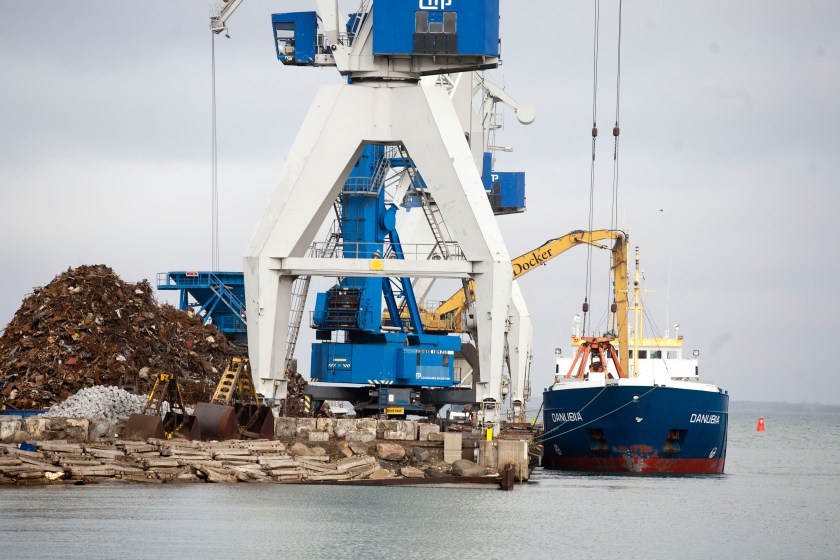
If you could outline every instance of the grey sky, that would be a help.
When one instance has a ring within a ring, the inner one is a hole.
[[[839,340],[838,251],[833,229],[840,204],[836,175],[840,88],[840,1],[693,2],[648,0],[624,3],[621,118],[620,226],[630,229],[631,243],[641,247],[650,312],[660,331],[666,328],[666,299],[671,324],[679,323],[688,349],[700,348],[702,374],[728,389],[735,399],[840,402],[840,380],[830,367],[831,347]],[[0,35],[0,242],[0,326],[8,322],[32,286],[45,284],[70,265],[106,263],[128,280],[152,279],[158,271],[208,268],[210,259],[210,39],[207,2],[13,1],[4,2],[5,27]],[[502,1],[503,66],[492,75],[516,97],[538,106],[537,122],[526,128],[510,117],[498,142],[515,147],[515,153],[498,155],[498,169],[527,171],[528,212],[499,219],[513,256],[550,238],[587,226],[592,85],[592,1]],[[339,81],[334,69],[285,68],[276,60],[270,32],[270,13],[314,8],[313,1],[246,0],[230,21],[231,39],[217,38],[222,269],[241,270],[241,254],[318,85]],[[568,348],[572,318],[584,296],[585,250],[564,255],[521,281],[534,319],[534,404],[553,373],[554,347]],[[596,227],[608,227],[615,89],[616,0],[602,0]],[[606,303],[606,255],[598,253],[592,317],[597,324]]]

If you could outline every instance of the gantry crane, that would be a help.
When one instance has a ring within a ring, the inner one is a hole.
[[[332,350],[388,354],[392,349],[389,334],[372,322],[354,321],[333,323],[335,307],[357,306],[353,312],[358,318],[370,312],[350,291],[370,295],[378,282],[381,295],[385,279],[395,279],[401,297],[410,293],[410,278],[459,278],[473,281],[476,298],[479,359],[483,373],[472,398],[481,405],[483,422],[490,425],[499,421],[506,327],[511,288],[511,265],[478,170],[451,102],[441,89],[419,85],[420,77],[494,68],[498,63],[498,0],[453,3],[449,0],[421,0],[417,3],[389,0],[362,3],[360,10],[339,26],[338,1],[319,0],[318,11],[272,15],[278,59],[288,66],[335,66],[349,83],[321,88],[286,161],[279,183],[245,253],[245,275],[249,349],[260,392],[273,402],[285,398],[285,361],[293,281],[299,276],[336,276],[341,279],[336,290],[321,295],[313,322],[321,333],[323,349],[313,349],[313,367],[342,365],[340,370],[397,385],[396,373],[383,366],[378,370],[328,359]],[[451,236],[450,258],[421,260],[399,243],[391,225],[398,207],[365,208],[361,197],[376,205],[380,184],[376,171],[385,155],[376,153],[379,146],[399,150],[399,157],[416,171],[414,191],[433,201]],[[422,323],[415,320],[405,327],[402,363],[411,388],[443,388],[453,385],[449,342],[421,337]],[[386,221],[353,236],[343,229],[341,252],[331,257],[309,251],[315,235],[337,199],[345,226],[350,215]],[[224,5],[212,30],[224,31],[225,21],[240,2],[235,0]],[[446,371],[441,380],[423,379],[426,366]],[[398,256],[394,259],[379,258],[388,252]],[[373,172],[373,177],[361,177],[365,169]]]

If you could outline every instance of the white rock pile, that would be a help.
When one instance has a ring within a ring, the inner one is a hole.
[[[126,418],[134,413],[141,413],[147,400],[145,396],[133,394],[113,386],[95,386],[82,389],[61,403],[50,408],[43,416],[48,417],[73,418],[90,420],[98,419],[116,420],[120,418]]]

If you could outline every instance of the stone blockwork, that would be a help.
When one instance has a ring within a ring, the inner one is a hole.
[[[0,417],[0,454],[14,455],[0,471],[0,483],[20,484],[28,480],[49,481],[63,473],[60,478],[120,478],[137,481],[270,481],[285,482],[350,480],[360,478],[412,478],[456,475],[473,476],[495,472],[504,464],[515,464],[517,478],[527,479],[527,463],[521,464],[522,456],[527,460],[527,445],[507,446],[503,455],[501,442],[479,442],[480,433],[441,432],[438,425],[407,420],[279,418],[275,420],[275,441],[253,442],[260,450],[238,447],[252,445],[245,442],[194,442],[173,439],[171,445],[161,441],[127,442],[119,440],[124,428],[124,421],[53,418],[41,415],[27,418]],[[473,452],[479,447],[479,469],[463,468],[462,458],[473,458]],[[49,468],[50,452],[67,453],[59,458],[68,465],[55,463]],[[38,445],[38,456],[27,455],[29,446],[17,444],[34,442]],[[202,455],[202,464],[195,465],[186,460],[194,454]],[[169,457],[172,453],[181,454],[182,462],[178,463]],[[112,459],[115,453],[120,459],[116,465]],[[260,468],[249,468],[256,460]],[[30,459],[36,462],[35,468],[26,461]],[[151,459],[144,463],[147,450]]]
[[[418,437],[419,441],[429,441],[432,434],[440,434],[440,426],[436,424],[428,423],[418,423]]]
[[[22,419],[12,416],[0,418],[0,442],[9,443],[18,443],[30,440],[35,441],[45,441],[61,439],[85,443],[118,436],[119,428],[124,424],[120,421],[104,420],[93,420],[66,418],[52,418],[41,415]]]
[[[16,417],[0,417],[0,441],[4,442],[12,440],[16,432],[20,431],[22,426],[22,420]]]
[[[396,441],[416,441],[418,437],[418,424],[416,421],[402,420],[383,420],[378,423],[377,430],[377,436],[382,439]]]

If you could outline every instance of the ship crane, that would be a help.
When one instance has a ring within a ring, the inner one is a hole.
[[[378,387],[443,388],[455,386],[449,341],[424,333],[420,321],[412,320],[399,332],[388,332],[380,326],[382,294],[410,291],[412,278],[454,278],[472,280],[475,286],[479,360],[482,376],[471,399],[481,404],[481,421],[490,427],[498,423],[501,406],[505,339],[512,274],[510,261],[473,156],[451,102],[443,89],[419,85],[420,77],[494,68],[498,63],[498,0],[453,3],[382,0],[367,3],[340,28],[337,1],[318,1],[318,11],[272,15],[278,59],[288,66],[335,66],[348,83],[321,87],[284,163],[277,186],[248,245],[244,258],[249,351],[260,392],[275,403],[286,397],[285,360],[292,284],[298,276],[333,276],[342,279],[335,288],[319,296],[313,320],[320,338],[313,349],[313,376],[333,377],[345,383],[373,381]],[[422,178],[422,189],[434,200],[452,238],[452,259],[419,260],[400,243],[393,216],[401,208],[382,204],[380,166],[385,162],[383,147],[396,147]],[[337,199],[341,201],[343,242],[340,254],[328,258],[311,250],[314,238]],[[393,278],[402,288],[387,288]],[[398,258],[381,258],[388,250]]]

